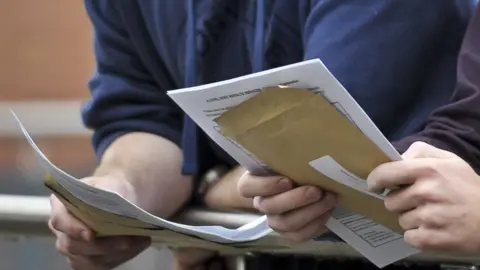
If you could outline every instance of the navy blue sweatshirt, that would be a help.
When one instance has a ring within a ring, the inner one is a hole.
[[[188,117],[167,97],[166,90],[223,80],[312,58],[320,58],[389,139],[394,140],[416,132],[422,127],[430,111],[446,103],[451,95],[456,79],[455,64],[460,44],[473,7],[472,1],[434,0],[411,1],[399,0],[296,0],[189,0],[163,1],[141,0],[86,0],[85,5],[95,31],[96,72],[90,82],[91,98],[84,106],[82,114],[85,125],[94,130],[93,143],[99,158],[114,139],[124,134],[137,131],[153,133],[171,140],[182,148],[185,160],[184,173],[191,174],[199,173],[215,163],[229,163],[228,156],[210,142]]]

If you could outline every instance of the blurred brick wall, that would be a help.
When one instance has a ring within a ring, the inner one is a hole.
[[[52,100],[56,101],[85,99],[89,95],[86,84],[94,66],[92,50],[92,33],[90,23],[84,9],[83,1],[49,0],[0,0],[0,31],[2,39],[0,43],[0,101],[5,102],[11,101]],[[56,136],[36,139],[43,151],[59,166],[74,169],[78,167],[87,166],[93,164],[93,155],[88,136],[82,135],[78,136],[60,137]],[[13,166],[18,158],[18,154],[25,152],[26,145],[23,138],[6,138],[0,134],[0,167]]]
[[[0,45],[0,79],[1,99],[17,100],[22,99],[79,99],[87,96],[86,81],[90,75],[93,64],[93,57],[91,51],[91,42],[92,36],[89,22],[84,10],[83,1],[45,0],[0,0],[0,31],[2,38]]]

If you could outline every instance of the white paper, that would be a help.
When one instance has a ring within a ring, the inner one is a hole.
[[[187,115],[214,141],[228,153],[241,165],[249,171],[255,174],[264,175],[275,174],[272,170],[263,162],[233,141],[224,137],[214,119],[230,108],[236,106],[257,94],[264,88],[282,85],[297,88],[308,89],[322,96],[366,135],[392,160],[401,160],[401,156],[378,129],[364,111],[329,71],[319,59],[315,59],[220,82],[176,90],[168,91],[168,94]],[[380,266],[402,259],[416,252],[407,246],[402,238],[393,244],[383,245],[386,249],[381,252],[372,248],[348,227],[343,224],[341,219],[332,219],[328,223],[329,229],[335,233],[371,261]],[[365,193],[365,188],[352,183],[347,185]],[[376,252],[387,256],[380,259],[373,254]],[[326,170],[327,173],[338,173],[338,167],[333,170]],[[391,249],[397,253],[383,253]],[[370,228],[378,228],[382,225],[376,224]]]
[[[370,219],[358,214],[352,213],[337,207],[326,225],[329,229],[367,258],[379,267],[383,267],[389,264],[420,252],[420,251],[408,245],[401,234],[396,233],[384,226],[375,223]],[[378,199],[383,200],[388,192],[388,189],[382,194],[373,193],[368,190],[366,181],[350,172],[335,161],[332,157],[327,155],[315,160],[311,161],[310,164],[313,168],[335,181]]]
[[[220,243],[230,243],[251,241],[256,240],[272,232],[268,225],[267,218],[263,216],[237,229],[230,229],[219,226],[193,226],[172,222],[152,215],[115,193],[93,187],[82,182],[70,175],[64,172],[49,161],[37,146],[25,128],[16,115],[12,111],[23,133],[45,170],[63,187],[79,199],[90,205],[111,213],[139,220],[153,225],[160,229],[166,229],[185,234],[198,237],[210,241]]]
[[[315,160],[314,160],[309,163],[311,167],[315,169],[331,179],[342,184],[373,197],[382,200],[384,199],[389,190],[385,190],[382,194],[377,194],[369,191],[367,185],[367,181],[355,175],[343,167],[339,164],[330,156],[327,155]]]
[[[397,261],[403,259],[420,252],[420,251],[408,245],[401,234],[396,233],[385,227],[372,221],[372,220],[361,215],[349,212],[337,207],[333,212],[331,217],[327,222],[326,227],[341,238],[347,243],[377,266],[381,268]]]
[[[240,164],[252,173],[264,175],[274,173],[264,163],[239,145],[222,135],[218,126],[213,120],[231,107],[238,105],[257,94],[264,88],[282,85],[310,90],[324,97],[367,136],[388,156],[393,160],[400,160],[401,156],[373,123],[363,110],[329,71],[319,59],[314,59],[228,80],[194,87],[168,91],[167,93],[206,134],[236,160]]]

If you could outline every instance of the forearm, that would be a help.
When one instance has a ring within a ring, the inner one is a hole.
[[[131,185],[136,197],[138,206],[149,212],[158,216],[168,217],[172,215],[187,202],[191,194],[193,184],[191,176],[185,176],[181,174],[182,161],[182,152],[176,145],[168,140],[153,134],[146,133],[134,132],[122,136],[115,140],[105,151],[99,166],[95,172],[97,176],[108,174],[117,175],[127,180]]]

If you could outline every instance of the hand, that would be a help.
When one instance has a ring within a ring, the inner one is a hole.
[[[266,177],[254,176],[247,172],[241,176],[238,185],[239,192],[242,196],[253,199],[254,208],[267,215],[269,226],[274,230],[281,234],[288,239],[297,242],[302,242],[316,237],[326,232],[325,224],[336,204],[336,198],[330,193],[326,192],[319,188],[314,186],[305,186],[295,187],[292,181],[287,178],[279,176]]]
[[[146,237],[126,236],[120,236],[96,238],[92,229],[69,213],[63,204],[58,200],[56,196],[52,195],[50,199],[52,208],[51,217],[49,221],[49,228],[57,236],[56,247],[58,251],[67,257],[67,261],[74,270],[108,270],[116,267],[131,259],[147,248],[150,244],[150,238]],[[126,180],[124,180],[120,177],[102,176],[104,177],[93,177],[84,179],[84,181],[93,186],[117,192],[134,203],[135,199],[133,190]]]
[[[225,262],[223,262],[221,258],[215,258],[216,253],[213,251],[200,249],[188,248],[181,248],[173,251],[174,259],[174,265],[173,270],[196,270],[200,269],[205,270],[225,270]]]
[[[472,253],[480,252],[480,213],[477,209],[480,205],[480,178],[468,164],[460,158],[452,153],[438,149],[427,144],[417,142],[411,146],[403,156],[405,160],[383,164],[375,169],[368,178],[369,189],[376,192],[385,189],[392,189],[385,200],[385,205],[388,210],[399,213],[399,225],[406,230],[404,236],[406,242],[415,247],[425,251]]]

